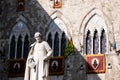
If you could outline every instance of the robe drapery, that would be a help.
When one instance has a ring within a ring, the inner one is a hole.
[[[31,54],[32,51],[33,58],[35,61],[36,66],[33,68],[28,67],[28,59],[27,57],[26,66],[24,80],[49,80],[47,79],[48,77],[48,70],[49,62],[48,61],[50,60],[46,60],[44,59],[49,59],[49,57],[50,57],[52,53],[52,49],[50,47],[47,42],[43,41],[39,43],[36,42],[32,44],[32,47],[28,56],[28,58]]]

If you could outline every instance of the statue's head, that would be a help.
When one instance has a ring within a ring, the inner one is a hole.
[[[40,32],[36,32],[34,35],[34,37],[38,43],[39,41],[40,43],[41,39],[42,36]]]

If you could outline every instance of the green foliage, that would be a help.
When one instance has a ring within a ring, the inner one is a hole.
[[[65,52],[64,55],[65,59],[66,58],[73,52],[74,52],[74,46],[72,40],[70,40],[66,46]]]

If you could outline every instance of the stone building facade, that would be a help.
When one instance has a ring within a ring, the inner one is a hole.
[[[65,60],[64,74],[62,75],[56,75],[50,76],[50,80],[80,80],[78,79],[85,80],[120,80],[120,56],[119,54],[120,46],[120,1],[118,0],[0,0],[0,67],[0,79],[3,80],[23,80],[24,76],[10,77],[9,78],[8,69],[9,71],[8,62],[9,60],[26,59],[28,50],[29,50],[29,45],[34,42],[33,36],[36,31],[38,31],[42,33],[43,37],[43,39],[49,42],[50,41],[51,42],[51,46],[54,51],[58,51],[58,54],[54,54],[58,56],[63,56],[62,52],[64,49],[61,44],[63,43],[62,39],[65,38],[66,42],[66,44],[68,40],[72,39],[75,49],[74,53],[71,53]],[[85,59],[84,57],[88,54],[93,54],[96,53],[101,54],[101,53],[105,54],[105,69],[106,69],[104,73],[95,73],[87,74],[86,71]],[[115,40],[116,42],[116,48],[114,51],[113,46]],[[101,35],[104,36],[101,42]],[[56,44],[59,45],[57,49],[55,46]],[[90,40],[90,43],[93,45],[88,45]]]

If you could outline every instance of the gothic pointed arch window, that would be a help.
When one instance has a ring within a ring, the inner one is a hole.
[[[17,47],[17,53],[16,56],[17,54],[17,59],[21,58],[22,52],[22,39],[21,34],[18,38]]]
[[[26,24],[24,22],[20,21],[18,21],[13,27],[13,29],[11,31],[10,39],[9,54],[8,58],[11,59],[11,55],[15,57],[13,58],[12,56],[12,59],[18,59],[26,57],[28,53],[27,54],[29,47],[29,40],[28,40],[30,37],[29,29],[28,29]],[[14,45],[15,48],[13,48]],[[14,49],[14,54],[13,52]],[[14,38],[13,36],[14,34]]]
[[[91,54],[91,35],[89,30],[87,31],[86,44],[86,54]]]
[[[15,40],[15,36],[13,35],[11,40],[10,47],[10,59],[14,59],[15,57],[15,47],[16,43]]]
[[[55,36],[54,45],[54,54],[52,55],[56,56],[59,56],[59,36],[57,32],[56,32]]]
[[[101,43],[101,51],[99,52],[103,53],[106,53],[106,37],[105,30],[103,28],[100,39]]]
[[[96,54],[94,55],[99,54],[100,54],[108,52],[108,49],[106,48],[108,48],[106,44],[108,43],[107,32],[107,26],[105,20],[99,15],[95,13],[93,14],[94,13],[89,13],[94,15],[91,16],[91,15],[86,18],[85,22],[82,22],[86,24],[83,24],[83,28],[81,28],[81,31],[84,35],[85,33],[85,37],[83,34],[83,40],[87,40],[86,41],[86,44],[85,41],[83,41],[83,44],[84,48],[83,49],[85,54],[88,54],[89,48],[87,45],[88,45],[90,44],[88,44],[89,40],[88,32],[86,31],[90,30],[91,34],[91,46],[90,46],[91,54]]]
[[[68,30],[64,22],[59,18],[55,18],[49,25],[48,30],[46,34],[46,40],[49,44],[51,47],[53,51],[53,52],[52,56],[57,57],[63,57],[64,55],[65,50],[67,41],[68,41],[68,38],[70,38],[70,33],[69,35]]]
[[[66,45],[66,37],[64,32],[62,33],[61,44],[61,56],[63,56],[65,51]]]
[[[29,42],[28,35],[26,35],[24,41],[24,50],[23,57],[26,58],[27,58],[29,50]]]
[[[99,31],[95,30],[93,40],[93,54],[98,54],[99,52],[99,41],[98,32]]]
[[[50,32],[48,35],[48,40],[47,41],[51,48],[52,48],[52,36]]]

